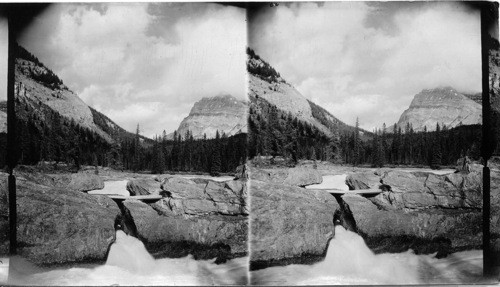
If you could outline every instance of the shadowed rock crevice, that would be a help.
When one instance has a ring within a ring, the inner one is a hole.
[[[119,208],[121,213],[116,216],[115,223],[114,228],[115,226],[115,230],[122,230],[127,234],[131,236],[135,237],[141,240],[142,242],[143,238],[142,238],[138,235],[137,228],[134,222],[134,220],[129,210],[124,206],[123,201],[124,200],[114,200],[117,205]]]
[[[345,229],[353,232],[358,233],[358,229],[357,229],[355,220],[351,210],[350,209],[348,204],[343,200],[341,195],[335,194],[337,195],[333,195],[337,201],[340,207],[340,209],[336,210],[334,213],[334,222],[337,217],[339,221],[339,222]]]

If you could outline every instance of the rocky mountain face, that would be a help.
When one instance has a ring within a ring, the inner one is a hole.
[[[280,110],[293,116],[299,120],[312,125],[328,136],[333,136],[339,130],[352,128],[336,118],[324,109],[305,98],[297,89],[283,79],[279,73],[268,63],[262,59],[252,50],[248,48],[247,55],[248,55],[247,68],[249,72],[249,93],[250,99],[263,99]]]
[[[15,68],[15,88],[16,102],[21,103],[26,112],[22,111],[17,112],[18,117],[22,118],[28,115],[36,115],[37,118],[43,120],[47,117],[47,113],[52,111],[83,128],[88,129],[96,133],[105,140],[110,143],[117,141],[121,135],[128,133],[117,125],[107,117],[91,108],[63,83],[61,79],[42,63],[37,58],[22,47],[18,46]]]
[[[404,129],[409,122],[415,131],[422,131],[426,127],[428,131],[435,130],[438,123],[441,126],[445,125],[449,128],[455,127],[461,125],[468,125],[481,124],[482,120],[482,108],[480,104],[450,87],[444,87],[446,88],[426,89],[416,95],[411,103],[409,108],[403,112],[397,124],[400,128]]]
[[[219,95],[221,96],[205,97],[195,103],[187,117],[183,119],[177,131],[183,138],[188,130],[196,140],[202,138],[206,135],[207,138],[215,138],[217,130],[220,134],[224,133],[228,136],[247,132],[247,112],[248,106],[246,102],[238,99],[230,95]],[[173,133],[168,136],[173,139]]]

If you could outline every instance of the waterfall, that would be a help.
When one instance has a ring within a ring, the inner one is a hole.
[[[148,285],[179,285],[183,286],[206,285],[225,285],[246,284],[247,257],[237,258],[218,265],[214,263],[215,259],[209,260],[194,260],[191,255],[181,258],[171,258],[155,259],[149,254],[141,241],[134,237],[129,235],[117,229],[115,242],[111,245],[106,263],[102,265],[84,265],[77,267],[38,269],[31,272],[24,272],[17,276],[9,277],[8,284],[17,285],[58,285],[63,286],[74,285],[85,286],[96,285],[100,286],[111,285],[127,285],[131,286]],[[18,259],[17,269],[22,270],[29,269],[22,266],[23,264],[30,265]]]
[[[147,251],[143,243],[134,237],[128,235],[121,230],[117,230],[115,242],[111,245],[106,263],[106,265],[112,266],[116,266],[134,273],[146,273],[149,271],[154,270],[155,266],[155,260]]]
[[[481,283],[482,277],[482,254],[480,250],[460,252],[451,255],[446,258],[438,259],[433,255],[416,255],[411,250],[401,253],[387,254],[374,254],[368,247],[361,236],[338,225],[335,229],[335,237],[330,241],[325,259],[318,263],[311,265],[302,265],[298,264],[268,268],[251,272],[251,280],[253,284],[266,285],[334,285],[338,284],[347,285],[374,284],[406,284]]]

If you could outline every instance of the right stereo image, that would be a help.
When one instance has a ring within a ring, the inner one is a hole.
[[[500,251],[500,146],[497,142],[500,125],[500,57],[498,37],[498,6],[481,3],[433,2],[334,2],[321,3],[279,2],[250,5],[247,11],[248,29],[247,61],[249,110],[247,171],[250,179],[249,281],[257,285],[466,284],[498,282]]]

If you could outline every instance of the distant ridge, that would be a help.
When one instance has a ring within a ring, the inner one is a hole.
[[[221,136],[223,134],[230,136],[240,133],[247,133],[247,114],[248,104],[245,102],[227,94],[203,98],[194,104],[189,114],[180,124],[176,131],[183,139],[188,131],[196,139],[200,139],[205,136],[208,138],[215,138],[217,130]],[[173,132],[167,137],[173,139]]]
[[[466,96],[460,93],[451,87],[440,87],[432,89],[424,89],[415,96],[408,109],[403,112],[397,124],[397,126],[404,130],[407,124],[411,125],[414,131],[422,131],[425,129],[432,131],[436,129],[437,124],[451,128],[461,125],[473,125],[482,123],[482,106],[476,101],[472,100],[475,96]]]

